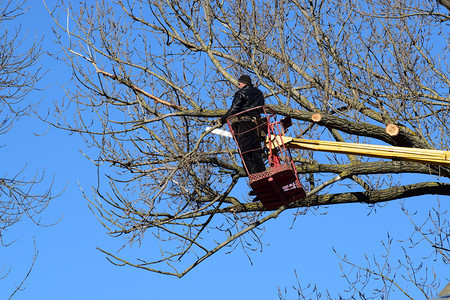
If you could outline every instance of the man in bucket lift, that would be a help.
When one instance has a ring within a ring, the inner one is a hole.
[[[256,109],[247,113],[241,114],[231,120],[234,133],[243,157],[244,162],[249,174],[252,174],[262,172],[266,170],[262,157],[262,152],[260,140],[258,136],[256,119],[260,118],[260,114]],[[257,88],[253,86],[251,79],[248,75],[242,75],[238,80],[238,85],[239,89],[235,94],[233,98],[232,104],[228,111],[218,120],[222,126],[225,123],[227,118],[240,112],[248,110],[252,108],[264,105],[264,97],[262,92]]]

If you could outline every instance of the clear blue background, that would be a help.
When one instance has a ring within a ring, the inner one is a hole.
[[[35,118],[25,117],[20,120],[9,133],[0,136],[0,144],[5,145],[0,151],[0,174],[15,174],[26,165],[28,178],[44,168],[47,185],[54,178],[54,189],[56,193],[65,189],[63,195],[54,200],[41,216],[43,224],[57,224],[47,227],[40,227],[27,220],[16,225],[7,232],[4,238],[7,243],[16,240],[11,246],[0,248],[0,264],[4,267],[2,276],[10,269],[9,275],[0,281],[0,299],[8,298],[25,276],[32,261],[34,240],[39,253],[37,260],[23,291],[17,293],[15,299],[278,299],[278,289],[288,289],[288,299],[297,299],[291,285],[296,286],[295,269],[304,287],[309,283],[317,284],[319,289],[329,289],[334,297],[347,285],[340,276],[339,258],[333,253],[333,247],[341,254],[361,262],[365,255],[381,254],[381,241],[386,240],[388,231],[395,239],[407,239],[413,228],[400,208],[400,203],[389,203],[368,216],[370,209],[364,204],[344,205],[329,207],[325,215],[311,213],[298,217],[292,229],[293,215],[289,212],[266,224],[263,251],[251,253],[252,264],[243,252],[239,249],[230,254],[222,251],[205,261],[182,279],[156,274],[128,267],[113,266],[96,247],[116,250],[123,240],[109,238],[100,224],[89,210],[86,201],[82,196],[79,185],[89,193],[90,186],[97,184],[97,171],[93,164],[82,155],[79,149],[86,150],[80,137],[47,126]],[[51,107],[54,101],[61,101],[64,96],[63,85],[70,84],[71,70],[64,64],[44,55],[38,64],[49,71],[39,85],[44,90],[32,92],[25,101],[34,102],[42,99],[41,112]],[[52,21],[41,1],[29,1],[30,10],[7,27],[20,24],[24,33],[28,29],[27,39],[44,36],[43,46],[45,51],[57,51],[51,31]],[[407,200],[408,206],[419,211],[418,220],[424,220],[429,207],[436,202],[436,195]],[[136,253],[137,257],[146,257],[148,249],[135,246],[126,253]],[[449,272],[441,267],[436,270],[443,279]],[[247,186],[242,183],[242,193],[246,192]],[[449,208],[446,198],[442,204]]]

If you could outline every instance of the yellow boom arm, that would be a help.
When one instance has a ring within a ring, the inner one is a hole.
[[[435,164],[450,167],[450,151],[446,151],[425,149],[404,147],[386,146],[366,144],[350,143],[326,141],[310,140],[299,139],[290,137],[280,136],[276,136],[272,141],[272,145],[274,148],[284,144],[288,148],[292,148],[312,150],[329,152],[383,158],[394,159],[429,164]],[[267,145],[271,142],[267,141]]]

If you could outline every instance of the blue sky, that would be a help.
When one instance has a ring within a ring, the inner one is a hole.
[[[14,299],[278,299],[277,288],[288,288],[288,298],[296,298],[291,286],[296,284],[295,269],[303,285],[316,284],[321,290],[329,289],[335,298],[346,283],[340,276],[339,260],[333,251],[333,246],[341,255],[346,254],[357,261],[363,260],[365,252],[370,256],[381,252],[381,241],[386,240],[388,231],[395,239],[407,239],[412,229],[411,225],[402,211],[400,203],[389,203],[372,214],[365,204],[341,205],[319,210],[322,214],[309,213],[298,218],[292,228],[293,215],[288,212],[268,222],[265,228],[263,251],[251,253],[252,264],[240,249],[228,254],[223,250],[204,262],[182,279],[156,274],[128,267],[118,267],[108,262],[96,248],[117,249],[122,241],[108,237],[100,224],[88,208],[86,201],[82,196],[80,186],[86,191],[97,182],[97,169],[81,154],[80,149],[86,151],[81,138],[47,126],[35,118],[26,117],[20,120],[9,133],[1,136],[0,161],[2,173],[14,174],[26,165],[29,176],[44,169],[47,184],[54,178],[54,189],[56,193],[65,189],[63,194],[52,202],[42,215],[42,224],[57,224],[47,227],[37,226],[26,219],[6,232],[5,241],[16,241],[10,246],[0,248],[0,264],[4,267],[3,274],[10,269],[9,275],[0,281],[0,298],[5,299],[14,291],[27,272],[32,260],[34,240],[39,254],[24,291],[18,292]],[[39,85],[45,89],[31,93],[25,101],[42,100],[41,112],[50,107],[54,101],[60,101],[64,96],[63,86],[70,83],[71,70],[64,64],[44,55],[39,63],[49,71]],[[24,31],[29,28],[28,37],[44,36],[44,50],[55,50],[51,30],[52,22],[41,1],[29,1],[30,9],[26,15],[17,19]],[[424,221],[429,206],[436,203],[435,195],[407,200],[409,207],[419,210],[418,220]],[[141,248],[135,246],[126,252],[143,256],[150,251],[154,241],[149,241]],[[448,275],[448,271],[438,266],[436,272],[443,278]],[[246,193],[247,186],[243,183],[239,192]],[[444,206],[449,209],[448,199],[441,199]]]

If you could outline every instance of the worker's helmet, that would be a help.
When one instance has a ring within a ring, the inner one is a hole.
[[[238,80],[238,82],[240,82],[248,85],[252,85],[252,81],[250,77],[251,76],[246,75],[242,75]]]

